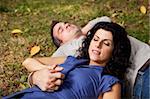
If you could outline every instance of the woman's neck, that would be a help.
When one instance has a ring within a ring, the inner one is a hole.
[[[102,62],[104,63],[101,63],[90,60],[89,66],[90,65],[95,65],[102,66],[102,67],[106,66],[106,63]]]

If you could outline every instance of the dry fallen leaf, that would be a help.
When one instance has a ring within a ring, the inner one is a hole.
[[[19,29],[14,29],[14,31],[13,29],[11,33],[14,34],[22,33],[23,32]]]
[[[118,23],[120,26],[124,26],[124,23],[126,22],[122,21]]]
[[[31,9],[29,8],[26,9],[28,10],[26,11],[31,12]]]
[[[146,7],[142,5],[140,8],[140,10],[142,14],[146,14]]]
[[[30,51],[30,55],[32,56],[39,52],[40,50],[40,46],[36,46],[32,47]]]
[[[114,13],[110,16],[113,17],[115,17],[119,14],[115,13]]]

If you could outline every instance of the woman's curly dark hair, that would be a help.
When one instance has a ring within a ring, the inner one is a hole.
[[[105,67],[104,70],[103,74],[108,74],[118,77],[120,79],[124,79],[124,75],[126,71],[126,69],[130,66],[130,62],[129,60],[131,51],[131,47],[130,42],[127,36],[127,33],[124,28],[117,24],[112,22],[111,23],[109,22],[100,22],[96,24],[90,31],[90,32],[85,39],[82,44],[82,46],[79,50],[80,56],[79,54],[78,58],[84,58],[89,59],[89,56],[88,51],[90,43],[94,36],[97,30],[102,29],[107,30],[105,31],[109,31],[111,32],[113,36],[114,48],[112,53],[112,57],[111,58]]]

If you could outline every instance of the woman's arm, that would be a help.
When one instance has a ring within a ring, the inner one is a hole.
[[[26,69],[31,72],[34,71],[40,70],[44,68],[47,68],[48,65],[59,64],[63,63],[65,61],[66,57],[56,57],[58,58],[54,57],[53,58],[51,57],[43,57],[41,58],[28,58],[22,63],[23,67],[24,65]]]
[[[98,99],[121,99],[121,85],[119,83],[115,83],[117,84],[113,85],[111,91],[107,92],[106,92],[102,95],[99,96]]]

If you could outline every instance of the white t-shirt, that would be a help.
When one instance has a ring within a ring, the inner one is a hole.
[[[85,37],[86,36],[80,36],[79,38],[75,39],[73,39],[73,40],[66,43],[61,46],[53,53],[52,57],[65,56],[69,56],[70,55],[74,56],[78,56],[78,52],[77,51],[79,48],[80,47],[82,46],[82,42]]]
[[[128,73],[126,74],[127,78],[129,81],[131,85],[131,89],[132,89],[135,81],[136,76],[138,71],[150,57],[150,46],[145,43],[142,42],[138,40],[137,39],[130,36],[127,37],[129,38],[131,45],[131,54],[130,58],[131,64],[131,68],[128,69]],[[58,48],[54,54],[53,53],[52,57],[63,56],[67,56],[70,55],[75,56],[79,55],[77,53],[77,49],[78,51],[79,47],[81,47],[83,39],[84,39],[84,36],[82,36],[77,39],[75,39],[65,44]]]

